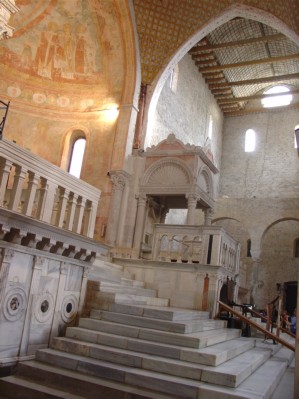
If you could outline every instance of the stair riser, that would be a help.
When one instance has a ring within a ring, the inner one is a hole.
[[[100,310],[104,305],[107,310],[110,304],[118,303],[130,305],[139,305],[162,306],[168,306],[169,300],[164,298],[148,297],[133,295],[120,294],[108,293],[99,292],[96,297],[92,295],[92,298],[88,300],[90,307],[95,309],[99,308]]]
[[[100,319],[105,321],[109,321],[113,322],[126,324],[145,328],[156,329],[162,331],[166,331],[178,333],[188,333],[204,331],[211,330],[217,328],[223,328],[226,322],[219,320],[206,320],[191,322],[170,322],[159,320],[152,319],[148,319],[141,317],[120,314],[114,313],[104,312],[93,310],[91,313],[91,317],[96,319]]]
[[[191,348],[201,348],[235,338],[240,337],[240,330],[226,329],[219,329],[219,334],[212,334],[201,339],[186,335],[176,335],[162,331],[158,331],[140,328],[138,327],[121,325],[94,319],[79,319],[79,327],[109,334],[114,334],[123,336],[127,336],[131,338],[138,338],[149,341],[168,344],[170,345],[185,346]],[[90,334],[91,337],[91,342],[94,342],[93,332],[86,332],[87,341]]]
[[[199,312],[201,311],[195,312],[190,311],[188,312],[167,310],[167,308],[163,309],[146,308],[142,307],[136,307],[128,305],[118,304],[111,304],[108,311],[119,313],[132,315],[136,316],[145,317],[164,320],[173,321],[199,320],[204,320],[202,319],[209,320],[209,312]]]
[[[235,348],[228,349],[227,352],[219,354],[215,354],[202,353],[178,347],[179,348],[171,347],[168,343],[164,345],[160,343],[156,344],[152,342],[139,341],[139,339],[129,338],[86,330],[74,327],[69,327],[66,332],[67,337],[76,339],[91,343],[99,344],[122,349],[131,350],[137,352],[160,356],[164,356],[168,358],[176,359],[205,365],[216,366],[254,347],[255,341],[242,342]]]
[[[75,359],[65,359],[63,356],[51,355],[39,352],[37,354],[37,359],[46,363],[59,367],[63,367],[72,370],[118,382],[125,383],[142,388],[153,389],[153,386],[156,391],[170,394],[188,399],[197,399],[198,387],[190,385],[188,382],[184,383],[172,381],[173,382],[167,384],[162,378],[157,378],[149,375],[143,376],[138,370],[126,371],[119,368],[117,370],[113,364],[96,364],[89,361],[83,361]]]
[[[90,381],[79,380],[75,377],[65,375],[61,375],[53,371],[45,370],[38,368],[31,367],[21,363],[18,369],[18,374],[24,378],[32,378],[32,374],[38,383],[43,383],[45,380],[51,386],[55,386],[63,389],[67,386],[69,392],[79,395],[85,396],[88,391],[88,399],[105,399],[109,398],[118,399],[149,399],[153,398],[162,399],[159,394],[156,395],[152,393],[138,393],[136,388],[125,387],[124,385],[112,387],[113,383],[110,382],[97,380],[97,384]],[[130,396],[130,392],[132,392],[132,396]]]
[[[6,395],[7,398],[20,399],[56,399],[59,397],[54,395],[48,394],[30,389],[31,388],[21,387],[15,384],[8,382],[4,380],[0,382],[0,388],[1,394]]]

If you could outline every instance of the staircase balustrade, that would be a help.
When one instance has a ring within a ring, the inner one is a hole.
[[[100,191],[81,180],[69,174],[58,167],[46,161],[6,139],[0,140],[0,206],[7,209],[50,224],[63,229],[92,238],[94,234],[94,229],[98,204],[100,196]]]

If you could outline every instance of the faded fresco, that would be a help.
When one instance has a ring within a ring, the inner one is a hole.
[[[115,2],[102,2],[96,3],[90,0],[18,0],[17,4],[20,9],[18,13],[14,14],[10,23],[16,29],[11,40],[0,41],[0,89],[10,98],[33,103],[40,106],[46,106],[75,110],[91,109],[95,104],[94,98],[99,99],[107,95],[108,88],[115,93],[120,95],[123,82],[122,61],[122,50],[119,51],[121,36],[119,29],[117,7]],[[119,70],[117,79],[112,80],[111,69],[115,68],[116,63]]]

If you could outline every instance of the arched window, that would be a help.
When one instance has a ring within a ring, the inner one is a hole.
[[[265,95],[272,94],[277,94],[276,96],[272,96],[267,98],[264,98],[261,100],[263,107],[269,108],[272,107],[285,106],[290,104],[293,98],[294,97],[290,94],[284,94],[290,92],[289,88],[283,85],[279,85],[271,87],[264,92]]]
[[[80,178],[81,171],[82,167],[86,143],[86,139],[82,137],[80,137],[75,140],[72,147],[72,150],[70,158],[69,169],[69,173],[74,176]]]
[[[294,131],[294,148],[297,148],[299,151],[299,124],[295,126]]]
[[[170,75],[170,79],[169,86],[172,91],[175,92],[177,91],[178,80],[179,72],[179,68],[178,63],[172,70]]]
[[[251,257],[251,241],[249,238],[247,241],[247,255],[245,256],[250,257]]]
[[[212,139],[213,131],[213,118],[211,114],[209,117],[208,137],[210,139]]]
[[[299,238],[296,238],[294,242],[294,257],[299,258]]]
[[[254,130],[253,129],[249,129],[246,131],[245,138],[245,152],[252,152],[255,150],[256,134]]]

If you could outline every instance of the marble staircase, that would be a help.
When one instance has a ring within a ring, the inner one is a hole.
[[[38,350],[35,360],[22,361],[18,366],[15,374],[0,380],[0,391],[3,398],[41,399],[56,398],[77,399],[81,398],[100,399],[147,399],[180,399],[270,399],[289,366],[293,358],[293,352],[278,345],[272,345],[257,338],[242,338],[240,329],[226,329],[226,321],[209,319],[209,312],[181,309],[169,307],[167,301],[160,302],[153,291],[146,288],[142,282],[137,282],[120,268],[115,267],[111,272],[100,271],[101,277],[95,271],[89,290],[91,294],[88,299],[91,310],[88,316],[80,318],[77,325],[67,328],[65,336],[54,338],[49,348]],[[144,298],[156,299],[158,305],[148,304]],[[117,295],[123,295],[123,301]]]

